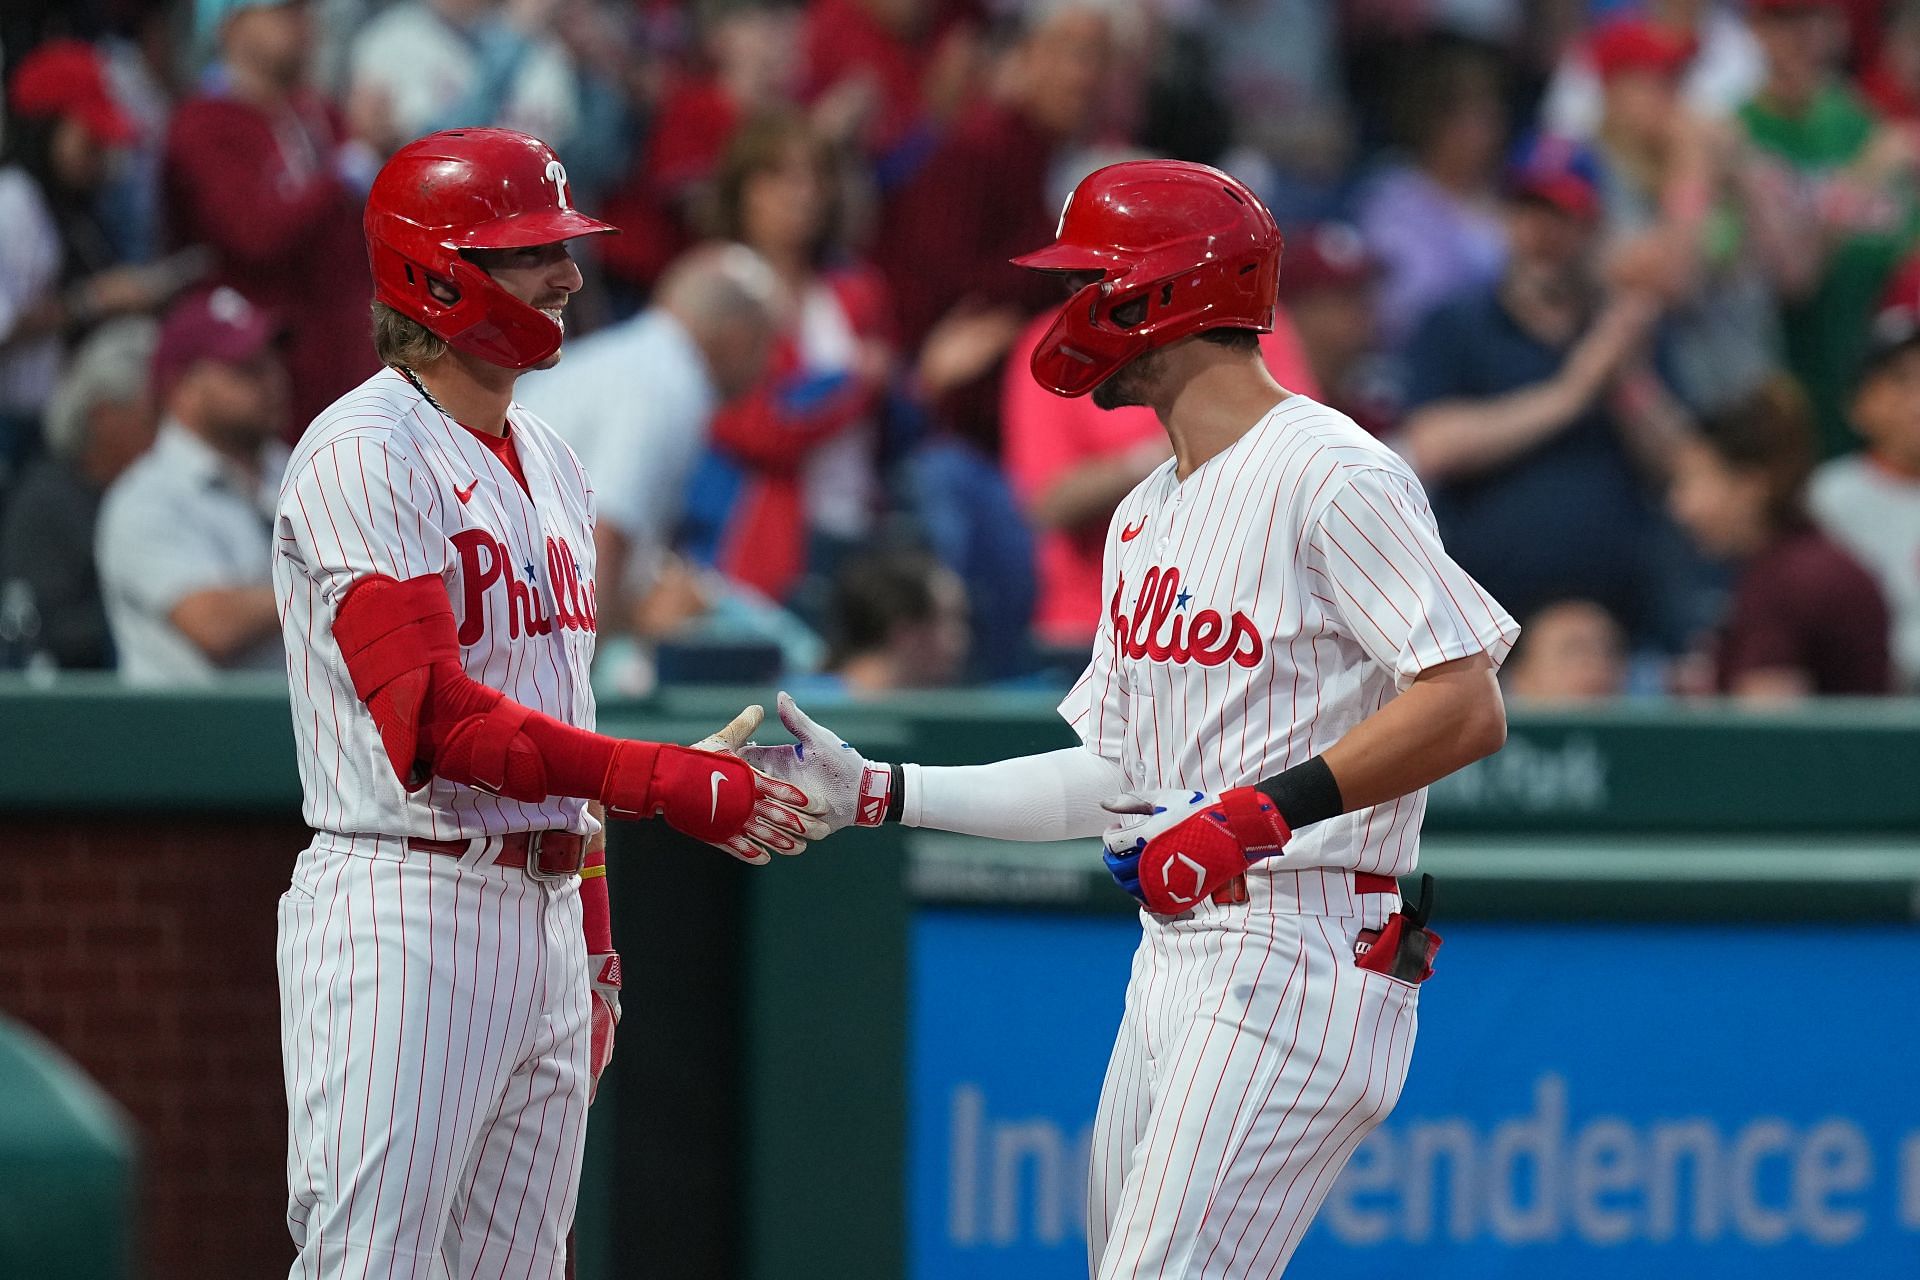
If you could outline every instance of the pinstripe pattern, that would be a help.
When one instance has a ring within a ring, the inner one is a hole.
[[[1090,748],[1121,765],[1130,788],[1188,787],[1216,792],[1266,778],[1325,750],[1427,667],[1483,651],[1503,660],[1519,628],[1443,550],[1423,492],[1405,463],[1345,417],[1303,396],[1292,396],[1229,448],[1177,483],[1171,461],[1150,475],[1117,507],[1107,542],[1104,591],[1123,616],[1133,616],[1151,571],[1176,570],[1189,601],[1154,633],[1162,638],[1211,609],[1223,619],[1243,613],[1262,641],[1260,660],[1250,665],[1137,658],[1121,648],[1111,609],[1102,621],[1090,663],[1060,707]],[[1423,793],[1315,825],[1295,835],[1286,858],[1261,864],[1249,877],[1253,894],[1316,912],[1346,916],[1353,910],[1346,876],[1313,868],[1351,869],[1402,875],[1415,867]],[[1141,535],[1123,544],[1117,532],[1137,524]]]
[[[1510,617],[1445,554],[1420,484],[1401,460],[1344,416],[1296,395],[1181,483],[1170,461],[1140,484],[1116,509],[1106,547],[1103,590],[1109,603],[1088,667],[1060,707],[1089,748],[1121,765],[1130,788],[1227,789],[1261,780],[1324,751],[1430,667],[1482,652],[1501,662],[1519,632]],[[1249,874],[1249,905],[1208,904],[1170,920],[1147,914],[1094,1130],[1088,1205],[1090,1266],[1096,1280],[1278,1276],[1349,1154],[1396,1102],[1412,1051],[1418,990],[1353,965],[1357,929],[1378,926],[1398,904],[1390,895],[1355,896],[1351,870],[1403,875],[1415,870],[1425,792],[1312,825]]]
[[[447,580],[469,675],[513,699],[575,725],[594,727],[594,704],[588,675],[595,632],[556,624],[547,635],[524,633],[527,614],[554,620],[563,602],[586,596],[594,574],[592,490],[571,451],[543,422],[515,406],[513,439],[532,494],[523,491],[498,459],[463,428],[436,412],[402,376],[391,370],[377,374],[315,421],[290,459],[278,509],[274,585],[280,601],[306,822],[317,830],[390,833],[445,839],[545,829],[589,831],[584,801],[556,796],[534,805],[437,780],[408,794],[388,764],[373,719],[359,704],[331,633],[332,617],[347,589],[369,573],[404,579],[437,573]],[[459,544],[481,534],[506,546],[509,557],[475,549],[473,567],[508,574],[529,588],[529,602],[516,605],[503,579],[470,594]],[[564,584],[557,598],[548,540],[565,543],[583,585]],[[483,613],[470,622],[471,604]]]
[[[320,835],[301,856],[280,907],[278,963],[283,1000],[282,1041],[290,1119],[288,1221],[299,1255],[293,1277],[551,1277],[560,1274],[562,1244],[573,1214],[588,1102],[589,989],[577,887],[544,888],[518,871],[489,865],[498,842],[482,842],[465,858],[402,851],[395,840]]]
[[[278,508],[274,582],[280,603],[305,816],[317,833],[280,904],[278,961],[289,1125],[289,1228],[298,1249],[297,1279],[558,1277],[578,1187],[590,1085],[590,992],[577,883],[546,886],[492,863],[506,832],[559,829],[587,833],[594,825],[580,800],[512,801],[437,780],[410,794],[393,772],[371,717],[356,696],[331,630],[339,599],[364,575],[441,576],[448,586],[468,674],[518,701],[573,724],[592,728],[592,491],[573,456],[544,424],[516,407],[510,414],[527,490],[471,434],[433,409],[406,379],[388,370],[346,396],[310,427],[289,465]],[[462,858],[408,850],[407,836],[474,839]]]
[[[1088,1230],[1091,1275],[1098,1280],[1177,1277],[1235,1280],[1279,1275],[1353,1148],[1393,1109],[1405,1078],[1417,1025],[1417,989],[1353,965],[1353,938],[1362,927],[1377,927],[1399,903],[1388,895],[1362,898],[1354,916],[1212,910],[1165,921],[1148,915],[1093,1131]]]

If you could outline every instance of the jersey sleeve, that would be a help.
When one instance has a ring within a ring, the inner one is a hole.
[[[1110,603],[1116,588],[1116,544],[1113,529],[1120,526],[1128,504],[1122,502],[1110,525],[1103,552],[1102,581],[1102,609],[1089,663],[1057,709],[1077,733],[1088,750],[1116,764],[1123,759],[1128,720],[1128,708],[1125,684],[1120,680],[1115,659],[1116,637]]]
[[[1331,619],[1395,677],[1396,687],[1405,690],[1425,669],[1482,652],[1498,667],[1511,649],[1520,628],[1501,606],[1446,553],[1423,491],[1415,479],[1379,467],[1354,468],[1310,526],[1305,559],[1308,587]]]
[[[446,575],[454,563],[452,546],[437,522],[440,503],[427,474],[383,438],[367,435],[349,435],[319,448],[299,461],[282,486],[278,517],[281,541],[329,602],[337,602],[354,583],[367,576],[386,575],[402,581],[425,575]]]

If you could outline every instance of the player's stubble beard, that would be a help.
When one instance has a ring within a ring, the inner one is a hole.
[[[1091,397],[1097,408],[1109,411],[1126,407],[1147,406],[1150,402],[1148,398],[1158,370],[1158,352],[1149,352],[1136,357],[1111,374],[1093,389]]]
[[[551,354],[534,366],[535,370],[544,370],[554,368],[560,361],[564,351],[566,328],[564,309],[567,302],[567,295],[563,294],[558,298],[534,304],[546,314],[561,330],[562,342]]]

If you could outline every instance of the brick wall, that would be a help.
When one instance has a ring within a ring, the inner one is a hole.
[[[147,1280],[283,1275],[293,1259],[284,1224],[285,1113],[278,1045],[278,999],[274,963],[276,901],[308,833],[294,820],[223,819],[216,825],[173,815],[102,820],[8,818],[0,835],[0,1006],[51,1038],[128,1110],[138,1125],[142,1142],[140,1247]]]

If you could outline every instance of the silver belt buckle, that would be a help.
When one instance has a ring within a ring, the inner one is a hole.
[[[528,834],[525,868],[528,877],[539,883],[561,883],[577,877],[583,866],[586,850],[586,838],[580,838],[571,867],[561,871],[548,872],[541,865],[540,852],[546,831],[536,831]]]

